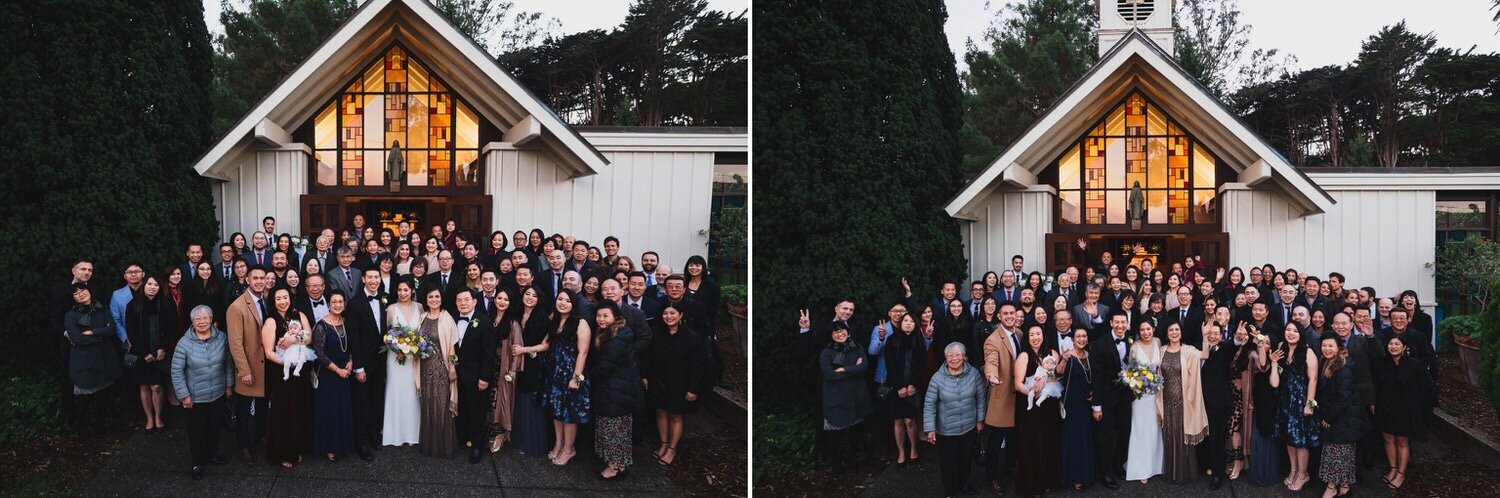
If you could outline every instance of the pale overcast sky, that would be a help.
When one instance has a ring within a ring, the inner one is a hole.
[[[566,34],[596,29],[608,29],[619,25],[625,18],[632,2],[624,0],[512,0],[518,10],[530,12],[540,12],[549,17],[559,19],[561,27],[557,34]],[[210,32],[216,35],[222,34],[223,28],[219,22],[220,0],[203,0],[206,19]],[[708,0],[708,8],[738,14],[748,7],[749,0]],[[234,5],[244,5],[244,0],[230,0]]]
[[[1408,28],[1415,33],[1433,33],[1439,45],[1464,50],[1477,45],[1476,52],[1500,52],[1500,38],[1492,21],[1491,0],[1240,0],[1238,4],[1242,13],[1242,21],[1253,26],[1250,36],[1252,48],[1277,48],[1298,58],[1297,68],[1305,69],[1334,64],[1348,64],[1357,56],[1363,41],[1382,27],[1406,19]],[[1008,1],[1002,0],[948,0],[947,37],[961,68],[966,39],[973,39],[978,46],[984,47],[983,33]]]

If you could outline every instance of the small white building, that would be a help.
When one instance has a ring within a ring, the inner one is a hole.
[[[1147,0],[1106,0],[1100,3],[1100,60],[1012,145],[957,194],[946,207],[947,214],[963,221],[963,235],[971,276],[1009,267],[1012,255],[1023,255],[1029,267],[1055,272],[1078,262],[1072,246],[1080,236],[1115,254],[1140,242],[1146,249],[1139,256],[1170,264],[1196,254],[1212,266],[1272,264],[1319,276],[1341,271],[1351,285],[1374,287],[1381,296],[1393,296],[1405,289],[1416,290],[1427,308],[1434,306],[1434,278],[1431,268],[1439,241],[1471,232],[1493,236],[1500,177],[1493,169],[1401,168],[1297,168],[1259,137],[1177,64],[1172,55],[1172,11]],[[1128,223],[1130,192],[1138,182],[1144,195],[1144,222],[1138,227]],[[1474,211],[1483,213],[1475,227],[1441,223],[1447,213]]]
[[[233,233],[255,231],[264,216],[275,216],[279,230],[299,235],[348,225],[354,214],[364,214],[369,225],[393,227],[405,219],[423,228],[453,219],[465,232],[487,235],[491,230],[528,231],[535,227],[598,243],[611,234],[622,240],[621,253],[634,257],[647,250],[657,250],[663,262],[676,267],[693,254],[706,255],[715,169],[744,170],[749,140],[746,128],[588,128],[571,126],[497,64],[495,60],[424,0],[370,0],[219,140],[194,166],[198,174],[218,181],[212,190],[223,241]],[[405,167],[394,175],[387,171],[387,158],[398,141]]]

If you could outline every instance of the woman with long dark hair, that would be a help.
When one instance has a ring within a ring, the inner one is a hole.
[[[1314,416],[1318,386],[1318,358],[1309,345],[1303,343],[1303,328],[1295,322],[1285,325],[1283,346],[1270,354],[1274,364],[1270,373],[1270,385],[1277,390],[1280,403],[1276,421],[1276,437],[1285,443],[1291,466],[1290,474],[1284,482],[1289,491],[1299,491],[1310,479],[1307,469],[1310,449],[1320,445],[1320,429]]]
[[[632,414],[642,406],[643,396],[639,381],[640,377],[634,348],[635,332],[627,326],[616,302],[605,300],[596,311],[596,331],[593,346],[594,351],[588,370],[593,389],[591,394],[596,426],[596,451],[608,466],[599,474],[602,479],[609,480],[622,477],[632,463]]]
[[[311,450],[311,442],[313,390],[309,375],[293,376],[285,380],[276,375],[266,375],[266,395],[268,403],[276,407],[269,410],[266,449],[266,459],[289,469]],[[271,291],[272,308],[261,329],[261,338],[268,369],[281,369],[284,361],[277,351],[295,344],[307,346],[311,344],[311,330],[304,316],[293,307],[289,289],[279,287]],[[299,323],[298,332],[292,333],[289,323]]]
[[[694,255],[689,257],[683,269],[686,279],[686,292],[702,303],[706,312],[708,329],[700,332],[711,335],[715,333],[720,306],[721,292],[719,284],[710,276],[706,265],[706,261],[701,255]]]
[[[483,269],[494,270],[498,269],[500,261],[509,258],[509,253],[506,249],[508,242],[504,232],[496,230],[492,232],[489,238],[489,243],[483,252]]]
[[[1375,417],[1376,425],[1383,437],[1385,454],[1389,468],[1383,479],[1387,486],[1394,490],[1400,490],[1405,482],[1405,474],[1410,458],[1410,440],[1415,439],[1421,441],[1425,440],[1427,431],[1426,414],[1436,401],[1436,390],[1430,373],[1422,362],[1409,354],[1408,345],[1402,336],[1393,334],[1386,339],[1386,355],[1376,366],[1376,394]]]
[[[966,341],[968,350],[977,351],[982,351],[984,342],[995,329],[999,327],[1000,323],[998,312],[998,303],[993,295],[985,295],[982,299],[980,309],[980,316],[975,319]],[[975,368],[982,368],[984,363],[983,355],[976,355],[969,359]]]
[[[648,398],[655,409],[658,433],[661,438],[660,447],[652,453],[660,464],[669,465],[674,462],[683,432],[683,415],[698,411],[697,401],[709,386],[706,385],[708,354],[701,335],[686,325],[681,302],[666,304],[661,312],[658,329],[654,333],[645,362],[642,366],[643,382]]]
[[[1195,346],[1183,344],[1181,324],[1172,321],[1166,328],[1166,344],[1162,354],[1161,374],[1163,381],[1162,391],[1156,398],[1158,416],[1162,422],[1164,457],[1163,469],[1166,478],[1177,484],[1195,482],[1200,467],[1196,455],[1197,445],[1209,436],[1206,407],[1203,399],[1201,367],[1203,355]]]
[[[139,397],[145,417],[144,431],[150,435],[162,431],[163,392],[162,385],[166,383],[170,360],[167,355],[168,341],[178,327],[175,307],[165,295],[159,279],[155,276],[147,276],[126,308],[125,323],[129,345],[128,353],[138,358],[130,372],[133,382],[139,389]]]
[[[522,329],[522,341],[511,345],[511,354],[520,359],[520,363],[513,366],[517,376],[515,400],[513,410],[513,424],[511,438],[523,455],[540,456],[546,451],[548,422],[546,412],[541,400],[546,374],[544,357],[540,354],[547,352],[550,346],[549,312],[541,308],[540,293],[535,287],[527,287],[522,290],[516,318]]]
[[[530,232],[527,245],[525,249],[531,260],[536,260],[539,258],[545,259],[543,241],[547,238],[544,232],[539,228],[533,228]]]
[[[509,440],[513,425],[513,417],[516,394],[515,390],[517,378],[522,364],[521,355],[515,354],[511,345],[525,344],[517,312],[521,307],[520,300],[512,290],[503,286],[497,286],[493,306],[494,314],[492,318],[495,330],[500,339],[497,350],[496,377],[491,383],[495,387],[492,391],[493,401],[489,417],[490,437],[490,451],[494,453],[499,451],[505,442]],[[508,259],[502,261],[508,263]]]
[[[908,313],[900,316],[895,326],[895,333],[881,353],[884,357],[887,372],[883,388],[888,393],[884,401],[891,420],[898,456],[897,465],[905,465],[909,459],[916,459],[918,434],[916,419],[920,413],[925,377],[920,376],[927,371],[924,339],[919,332],[918,318]]]
[[[1322,453],[1319,477],[1327,485],[1323,497],[1344,496],[1355,482],[1356,473],[1355,460],[1355,445],[1362,437],[1367,426],[1366,412],[1357,401],[1352,365],[1348,361],[1348,353],[1340,337],[1334,331],[1321,334],[1319,346],[1322,363],[1316,410],[1322,432]]]
[[[1047,384],[1052,383],[1061,362],[1056,350],[1047,345],[1043,328],[1038,325],[1029,328],[1015,361],[1012,388],[1019,393],[1016,398],[1017,408],[1015,433],[1019,439],[1015,487],[1018,494],[1025,496],[1038,496],[1060,485],[1060,451],[1058,438],[1061,423],[1058,398],[1048,395]]]
[[[213,313],[215,323],[223,323],[224,307],[221,300],[222,294],[221,283],[214,269],[213,264],[207,261],[203,261],[198,264],[190,281],[185,285],[184,302],[184,308],[191,310],[200,305],[207,305]]]
[[[234,256],[237,258],[241,256],[247,249],[246,236],[242,233],[236,232],[231,235],[231,239],[230,243],[234,250]]]

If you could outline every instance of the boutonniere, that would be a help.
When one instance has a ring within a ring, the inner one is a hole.
[[[450,363],[454,365],[458,365],[458,356],[455,354],[449,356]]]
[[[388,296],[384,295],[381,295],[379,299],[383,306],[384,305],[388,305]]]
[[[1127,340],[1127,345],[1133,345],[1135,341],[1133,337],[1128,337]]]
[[[504,374],[503,379],[507,382],[513,382],[514,380],[514,375],[512,372],[508,372]]]

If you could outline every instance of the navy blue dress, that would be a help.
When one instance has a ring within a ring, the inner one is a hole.
[[[1061,442],[1061,483],[1066,486],[1091,484],[1096,478],[1094,467],[1094,421],[1092,417],[1092,407],[1089,399],[1092,387],[1090,377],[1084,367],[1084,363],[1076,358],[1070,358],[1064,374],[1064,389],[1063,402],[1066,415],[1062,421]]]
[[[342,325],[335,327],[321,320],[313,329],[313,347],[317,355],[316,363],[319,386],[315,391],[314,402],[315,423],[314,438],[314,454],[325,455],[331,453],[338,457],[346,455],[354,449],[354,435],[352,423],[351,388],[349,379],[341,377],[326,368],[330,363],[343,367],[350,359],[347,332]]]
[[[558,335],[550,347],[552,370],[548,376],[546,384],[546,405],[553,419],[564,423],[583,424],[590,423],[589,379],[585,378],[576,390],[569,389],[568,385],[573,376],[579,352],[576,334]]]
[[[1282,383],[1277,393],[1280,400],[1276,421],[1275,437],[1289,445],[1298,448],[1311,448],[1319,446],[1319,430],[1318,419],[1314,416],[1305,416],[1302,411],[1308,400],[1308,388],[1309,380],[1304,368],[1290,367],[1282,370]],[[1300,347],[1295,354],[1304,354]]]

